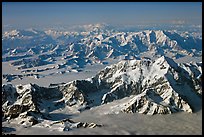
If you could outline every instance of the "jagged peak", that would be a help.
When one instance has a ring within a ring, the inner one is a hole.
[[[162,56],[154,61],[156,62],[154,63],[158,63],[163,64],[165,61],[170,67],[174,67],[172,68],[177,69],[178,68],[178,64],[172,59],[166,56]]]

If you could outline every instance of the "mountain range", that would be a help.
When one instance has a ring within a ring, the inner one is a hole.
[[[170,58],[163,56],[155,60],[151,60],[145,58],[137,60],[125,60],[107,67],[102,70],[92,77],[84,80],[77,80],[48,87],[42,87],[35,84],[19,85],[14,86],[11,84],[2,84],[2,107],[3,119],[20,119],[20,123],[34,124],[39,123],[40,119],[51,120],[50,113],[55,110],[66,110],[69,112],[80,112],[88,109],[92,109],[120,99],[121,103],[112,106],[112,109],[107,112],[100,112],[103,113],[140,113],[149,115],[162,114],[169,114],[183,111],[188,113],[192,113],[201,109],[202,103],[202,62],[198,63],[176,63]]]
[[[58,64],[61,68],[65,68],[68,66],[72,66],[75,68],[82,68],[88,64],[93,64],[98,63],[103,64],[105,60],[111,58],[132,59],[136,59],[145,56],[154,57],[156,58],[164,55],[171,58],[176,59],[186,56],[202,56],[202,36],[201,36],[194,32],[189,32],[170,30],[155,30],[133,31],[129,32],[118,31],[113,29],[107,25],[103,24],[97,24],[93,25],[86,25],[81,27],[81,31],[61,31],[49,30],[41,31],[33,29],[21,30],[14,30],[2,33],[3,56],[2,61],[12,61],[11,65],[15,66],[19,66],[19,69],[24,69],[39,66],[50,64],[56,64],[59,59],[63,60],[63,64]]]

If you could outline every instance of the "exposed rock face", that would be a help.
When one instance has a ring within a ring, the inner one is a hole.
[[[187,64],[177,64],[171,59],[166,57],[162,57],[152,62],[153,61],[148,60],[139,60],[123,61],[117,64],[107,68],[100,72],[96,77],[107,84],[110,88],[110,91],[105,94],[102,99],[102,103],[110,102],[110,101],[123,98],[127,96],[133,95],[136,97],[126,104],[127,108],[122,108],[122,111],[127,112],[137,112],[147,114],[165,114],[172,113],[180,111],[192,112],[196,104],[201,104],[201,96],[202,92],[200,80],[196,79],[202,72],[201,67],[203,63]],[[192,99],[193,98],[199,101],[197,102],[193,102]]]
[[[3,119],[2,120],[5,118],[6,112],[10,111],[9,110],[9,107],[7,106],[10,106],[14,104],[14,103],[17,99],[18,95],[15,88],[10,84],[6,84],[8,85],[2,85],[2,115]]]
[[[129,100],[117,106],[120,110],[120,112],[133,113],[140,113],[152,115],[155,114],[168,114],[176,112],[183,111],[191,113],[197,110],[198,106],[202,106],[202,83],[201,79],[202,73],[202,63],[191,63],[177,64],[172,59],[163,56],[154,61],[147,59],[123,61],[108,67],[99,72],[96,76],[85,80],[77,80],[64,84],[57,85],[53,88],[40,87],[36,84],[18,85],[14,88],[11,84],[6,85],[2,85],[2,111],[4,118],[10,119],[13,118],[21,118],[20,124],[33,125],[41,121],[38,119],[49,119],[49,113],[57,109],[67,109],[68,107],[75,108],[80,111],[95,106],[107,103],[118,99],[122,99],[126,97],[130,97]]]
[[[66,104],[70,106],[77,105],[79,106],[85,104],[89,103],[88,97],[87,94],[91,93],[97,90],[97,87],[95,85],[88,81],[83,80],[79,81],[81,80],[78,80],[74,81],[63,86],[59,87],[59,89],[63,94],[66,101],[65,102]]]
[[[127,103],[126,102],[125,106],[128,106],[123,109],[122,110],[123,112],[132,113],[138,112],[140,113],[152,115],[155,114],[168,114],[173,113],[179,111],[185,111],[191,113],[192,113],[192,109],[191,108],[186,101],[183,100],[177,93],[172,91],[171,95],[167,96],[164,100],[161,96],[163,95],[160,95],[151,89],[145,91],[141,94],[137,95]]]
[[[53,109],[52,106],[59,107],[56,105],[60,105],[60,103],[58,102],[54,102],[55,100],[60,98],[62,97],[62,93],[57,90],[51,88],[47,89],[47,88],[40,87],[34,84],[29,84],[25,85],[17,85],[16,88],[12,87],[10,86],[12,85],[3,85],[2,89],[2,94],[8,93],[12,93],[16,96],[11,103],[7,103],[8,101],[7,102],[3,101],[2,110],[4,114],[5,118],[10,119],[19,117],[23,120],[19,123],[23,123],[25,122],[24,120],[28,121],[32,124],[36,124],[38,118],[46,117],[48,115],[49,109],[49,108]],[[5,94],[4,98],[13,97],[9,95],[6,96]],[[45,102],[47,103],[49,102],[53,102],[49,105],[45,104]]]
[[[11,84],[2,86],[2,100],[3,104],[2,107],[3,119],[16,119],[21,124],[26,127],[35,125],[39,123],[43,124],[43,122],[49,121],[50,125],[49,126],[57,125],[57,129],[64,131],[68,131],[74,128],[91,128],[100,127],[100,125],[93,123],[74,122],[74,121],[67,119],[52,122],[52,121],[48,113],[56,109],[66,109],[65,106],[71,107],[75,105],[75,106],[79,107],[83,105],[86,106],[87,100],[84,96],[86,95],[83,92],[88,92],[88,86],[87,82],[83,83],[80,81],[75,81],[72,83],[70,83],[63,87],[57,88],[48,88],[40,87],[34,84],[21,85],[17,85],[15,89]],[[82,87],[84,83],[87,87]],[[81,92],[81,88],[83,91]]]
[[[6,103],[9,104],[13,104],[16,100],[18,96],[18,95],[15,88],[10,84],[5,85],[4,83],[2,86],[2,104]]]

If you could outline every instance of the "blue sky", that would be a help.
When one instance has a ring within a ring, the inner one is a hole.
[[[149,24],[164,24],[168,23],[193,24],[202,24],[202,2],[3,2],[2,5],[2,18],[3,26],[11,25],[18,27],[24,27],[51,26],[87,24],[94,23],[106,23],[116,25],[126,25]]]

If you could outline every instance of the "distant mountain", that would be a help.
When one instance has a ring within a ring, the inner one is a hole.
[[[4,32],[2,35],[2,48],[3,50],[9,48],[13,48],[13,49],[18,47],[22,47],[26,48],[34,46],[38,46],[48,44],[56,44],[55,42],[50,36],[46,35],[46,33],[45,32],[33,29],[29,29],[27,30],[13,30],[8,32]]]
[[[50,55],[46,58],[42,58],[42,61],[46,61],[48,59],[52,56],[54,61],[56,57],[62,57],[65,59],[74,60],[70,62],[76,63],[79,67],[83,67],[87,64],[102,63],[105,59],[112,58],[135,59],[138,57],[142,57],[147,55],[150,57],[154,57],[167,56],[171,58],[175,59],[186,56],[202,56],[202,37],[201,37],[195,33],[175,31],[176,30],[147,30],[135,32],[128,32],[116,31],[110,26],[106,24],[91,24],[82,26],[83,31],[77,31],[73,32],[67,31],[59,31],[51,30],[41,31],[33,29],[25,30],[15,30],[3,33],[2,37],[3,53],[3,61],[8,61],[12,60],[21,59],[21,63],[23,58],[32,55],[38,55],[40,56],[45,54]],[[79,57],[81,61],[75,60]],[[33,65],[28,66],[23,68],[28,68]]]
[[[14,87],[10,84],[2,85],[2,109],[3,119],[16,118],[22,123],[27,123],[34,124],[39,122],[39,119],[51,119],[49,113],[57,109],[72,111],[81,111],[117,100],[126,100],[121,103],[113,106],[109,113],[116,113],[120,112],[131,113],[141,113],[150,115],[159,114],[168,114],[182,111],[190,113],[197,111],[202,107],[202,63],[188,63],[178,64],[168,57],[163,56],[155,60],[151,60],[147,58],[139,60],[132,60],[122,61],[116,64],[109,66],[102,70],[94,77],[83,80],[77,80],[64,84],[57,85],[49,88],[41,87],[35,84],[19,85]]]

